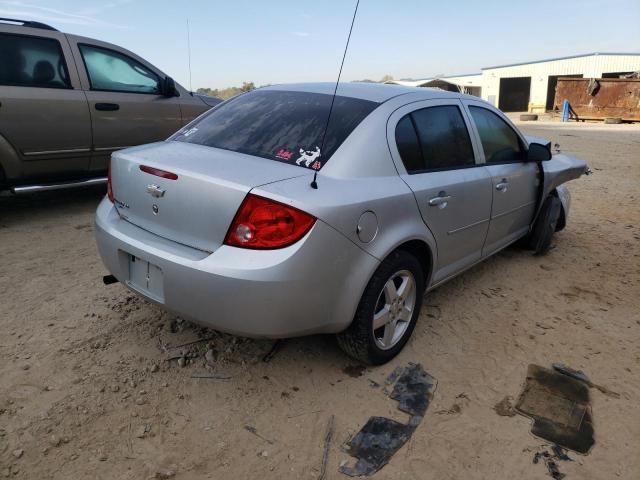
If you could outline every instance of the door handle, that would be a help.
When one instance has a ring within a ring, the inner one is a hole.
[[[503,192],[506,192],[508,188],[508,182],[506,179],[502,179],[500,183],[499,183],[495,186],[496,190]]]
[[[447,193],[443,191],[438,194],[438,196],[431,198],[428,202],[429,206],[435,206],[441,209],[445,208],[447,206],[448,202],[451,198],[451,196],[445,194]]]
[[[112,103],[96,103],[95,105],[95,109],[101,111],[116,111],[120,108],[118,104]]]

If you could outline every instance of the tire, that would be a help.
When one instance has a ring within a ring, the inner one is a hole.
[[[605,118],[604,121],[605,124],[621,124],[623,123],[621,118]]]
[[[538,115],[536,114],[521,114],[519,118],[520,118],[521,121],[537,121],[538,119]]]
[[[346,354],[363,363],[371,365],[381,365],[395,357],[402,349],[410,337],[419,316],[425,285],[423,269],[418,259],[406,251],[397,250],[384,260],[379,266],[368,283],[360,301],[352,323],[347,330],[337,335],[338,344]],[[377,313],[379,323],[384,318],[392,320],[374,330],[374,317]],[[410,285],[413,281],[413,293],[408,289],[399,298],[392,296]],[[387,328],[386,324],[393,334],[385,335]],[[412,304],[411,311],[407,308]]]
[[[550,194],[544,202],[539,215],[535,223],[529,238],[529,248],[533,250],[536,255],[545,254],[549,249],[551,245],[551,240],[556,228],[562,209],[561,201],[556,197]]]

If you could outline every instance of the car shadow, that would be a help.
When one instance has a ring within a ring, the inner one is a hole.
[[[105,185],[96,186],[18,195],[0,196],[0,228],[8,228],[13,225],[49,219],[50,220],[57,215],[62,215],[66,216],[84,212],[94,212],[97,206],[106,193]]]

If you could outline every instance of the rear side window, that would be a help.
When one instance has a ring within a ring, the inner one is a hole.
[[[420,171],[425,169],[424,163],[418,138],[410,115],[405,115],[397,125],[395,134],[397,146],[401,157],[408,172]]]
[[[0,33],[0,85],[48,88],[70,88],[69,74],[59,42],[53,39]]]
[[[396,140],[402,160],[409,173],[414,173],[470,167],[476,165],[471,142],[467,128],[459,108],[453,105],[431,107],[415,111],[403,117],[396,127]]]
[[[127,56],[111,50],[87,45],[80,45],[79,47],[87,70],[92,90],[125,92],[132,93],[158,94],[161,90],[158,76],[139,62]]]
[[[502,119],[497,115],[489,110],[484,108],[470,106],[470,111],[479,134],[482,144],[485,156],[486,163],[505,163],[520,162],[524,160],[524,149],[516,132]]]
[[[323,138],[333,95],[326,94],[288,91],[258,90],[239,96],[216,107],[198,121],[174,136],[174,140],[209,146],[279,161],[317,170],[321,168],[362,120],[377,107],[379,103],[353,98],[336,96],[322,151]]]

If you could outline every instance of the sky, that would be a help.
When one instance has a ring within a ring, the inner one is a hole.
[[[192,87],[226,88],[251,81],[258,85],[307,81],[335,81],[355,6],[355,0],[224,0],[195,1],[129,0],[0,0],[0,16],[41,21],[68,33],[86,36],[117,44],[138,54],[186,87],[190,87],[188,60],[187,20],[190,26]],[[594,52],[640,52],[640,0],[487,0],[481,1],[361,0],[341,80],[379,79],[388,73],[395,78],[425,78],[437,75],[475,73],[488,66]]]

